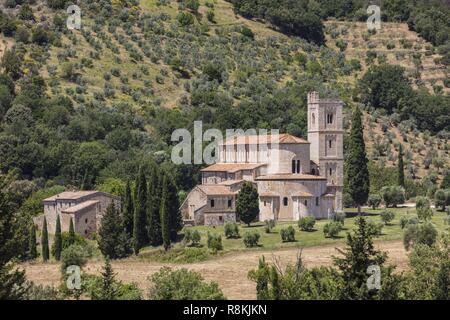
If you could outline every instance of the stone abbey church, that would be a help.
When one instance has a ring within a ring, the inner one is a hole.
[[[319,219],[331,217],[335,212],[342,211],[343,183],[343,133],[342,102],[334,99],[320,99],[318,92],[310,92],[308,96],[308,141],[288,134],[257,136],[237,136],[219,143],[219,162],[202,170],[202,184],[196,186],[188,195],[181,208],[185,223],[197,225],[219,225],[229,221],[236,221],[236,201],[237,195],[244,181],[251,181],[257,188],[259,196],[260,221],[271,219],[284,221],[297,220],[301,217],[312,216]]]

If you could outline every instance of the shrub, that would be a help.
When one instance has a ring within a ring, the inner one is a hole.
[[[62,251],[61,258],[61,270],[63,274],[65,274],[67,267],[73,265],[79,266],[81,269],[87,262],[87,260],[89,255],[83,247],[75,244],[70,246],[66,249]]]
[[[189,228],[186,228],[184,231],[184,236],[183,240],[187,245],[190,241],[191,245],[192,246],[198,246],[201,240],[201,236],[198,230],[193,230]]]
[[[406,251],[413,247],[417,244],[422,244],[430,246],[434,244],[436,241],[438,233],[434,225],[429,222],[423,224],[419,224],[409,225],[406,229],[403,236],[403,241]]]
[[[367,222],[367,226],[370,234],[376,237],[381,235],[382,233],[382,229],[384,225],[384,224],[380,222],[378,223],[372,220],[368,220]]]
[[[275,220],[271,219],[269,220],[265,220],[265,232],[267,233],[271,233],[272,229],[274,228],[276,224]]]
[[[368,200],[368,205],[372,207],[373,211],[374,210],[380,206],[382,200],[380,196],[381,195],[375,194],[370,194]]]
[[[413,217],[403,216],[400,219],[400,225],[401,229],[403,229],[409,225],[419,224],[419,219],[417,217]]]
[[[436,208],[441,207],[441,211],[445,211],[446,206],[450,205],[450,190],[446,190],[440,189],[435,192],[435,204]]]
[[[323,231],[325,236],[328,237],[334,238],[338,236],[339,233],[342,229],[342,223],[336,221],[332,221],[332,222],[327,223],[324,227]]]
[[[216,282],[206,283],[203,279],[201,274],[187,269],[173,270],[167,267],[162,267],[159,272],[151,276],[151,286],[149,292],[150,299],[155,300],[221,300],[225,299],[223,294]]]
[[[233,222],[227,222],[224,227],[225,234],[226,238],[238,238],[240,237],[239,233],[239,229],[237,223]]]
[[[429,199],[425,197],[417,197],[416,200],[416,210],[418,218],[425,221],[431,219],[433,212],[431,208]]]
[[[381,191],[382,197],[386,207],[392,206],[395,207],[399,204],[404,203],[405,201],[405,191],[403,187],[399,186],[385,186],[387,187],[383,187]]]
[[[181,12],[177,15],[177,19],[178,23],[182,26],[186,26],[191,25],[194,23],[194,17],[191,13],[187,12]]]
[[[348,193],[344,193],[343,198],[343,206],[346,208],[350,208],[355,206],[354,199],[353,201],[352,196]]]
[[[306,217],[303,217],[299,219],[298,224],[299,228],[303,231],[312,231],[314,227],[316,221],[314,217],[310,216]]]
[[[395,213],[389,210],[384,210],[386,211],[381,212],[380,216],[382,221],[383,221],[385,225],[388,225],[395,217]]]
[[[286,227],[288,228],[282,229],[281,228],[280,234],[283,242],[294,242],[295,240],[295,229],[291,226]]]
[[[260,235],[258,232],[247,232],[244,236],[243,241],[245,246],[248,247],[254,247],[258,246]]]
[[[345,221],[346,216],[344,212],[337,212],[333,217],[333,221],[341,223],[342,227],[343,225],[344,227]]]
[[[216,234],[212,234],[208,232],[207,240],[207,244],[208,248],[212,250],[215,254],[218,251],[223,250],[222,242],[222,238],[220,235]]]

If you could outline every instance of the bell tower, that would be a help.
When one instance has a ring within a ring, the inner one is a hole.
[[[319,175],[327,178],[327,183],[328,189],[336,195],[335,202],[335,211],[343,211],[342,201],[344,180],[343,136],[343,118],[342,114],[343,102],[336,99],[320,99],[318,92],[310,92],[308,95],[308,140],[311,144],[310,149],[310,155],[311,159],[318,167]]]

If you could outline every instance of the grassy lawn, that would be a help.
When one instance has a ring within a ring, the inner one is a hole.
[[[199,226],[192,228],[199,230],[202,238],[200,244],[206,247],[207,234],[208,232],[221,234],[224,252],[240,250],[256,250],[260,249],[267,250],[271,250],[290,247],[309,247],[344,242],[348,231],[349,233],[355,226],[355,222],[357,214],[355,209],[346,209],[347,217],[345,221],[344,230],[340,233],[338,239],[326,238],[323,233],[323,227],[329,220],[317,220],[315,226],[315,231],[310,232],[300,231],[296,222],[278,222],[276,226],[270,234],[265,233],[263,222],[254,223],[249,227],[240,223],[240,232],[241,238],[237,239],[226,239],[224,235],[224,226],[213,227]],[[399,225],[399,221],[402,215],[408,215],[414,216],[416,213],[414,208],[397,208],[392,210],[395,214],[395,219],[388,225],[383,227],[382,235],[375,240],[402,240],[403,232]],[[246,248],[243,243],[242,236],[249,231],[256,231],[260,233],[260,246],[256,248]],[[297,241],[288,243],[282,243],[280,234],[280,230],[290,225],[294,226],[296,231],[295,237]],[[432,221],[440,232],[448,230],[448,226],[444,224],[444,219],[445,213],[441,212],[435,212]],[[376,222],[381,222],[380,214],[384,209],[371,210],[366,208],[365,214],[368,218]]]

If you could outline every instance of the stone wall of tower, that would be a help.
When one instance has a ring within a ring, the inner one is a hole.
[[[331,99],[320,99],[318,92],[312,92],[308,94],[308,139],[311,144],[310,150],[311,158],[318,166],[320,175],[327,178],[327,183],[334,191],[336,195],[336,200],[335,207],[337,211],[343,211],[342,198],[344,179],[343,135],[343,116],[342,111],[343,105],[342,101]]]

